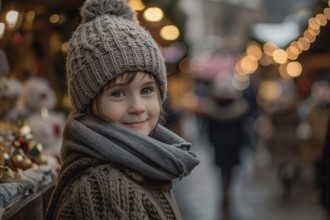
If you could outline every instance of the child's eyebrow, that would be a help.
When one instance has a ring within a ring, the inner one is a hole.
[[[149,80],[151,81],[147,81],[142,84],[147,84],[145,85],[150,84],[155,84],[157,83],[153,80]]]
[[[114,83],[110,85],[109,86],[107,89],[112,89],[118,87],[123,87],[128,85],[130,83],[124,82],[117,82],[119,83]],[[147,85],[156,84],[155,80],[151,79],[145,82],[143,82],[143,85]]]

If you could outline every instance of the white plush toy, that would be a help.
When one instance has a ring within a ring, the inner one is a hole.
[[[40,114],[35,113],[26,118],[26,122],[31,128],[34,139],[39,142],[43,145],[43,152],[47,155],[60,156],[60,149],[62,141],[62,137],[64,126],[65,118],[64,114],[56,112],[49,112],[49,115],[45,117]]]
[[[30,113],[41,112],[43,108],[44,109],[52,110],[55,107],[57,99],[56,95],[54,91],[47,80],[39,77],[31,77],[24,83],[23,87],[21,104],[24,110],[27,115]]]
[[[56,95],[54,91],[50,85],[48,81],[42,78],[35,77],[31,77],[28,81],[26,81],[23,87],[22,98],[21,103],[23,107],[24,111],[24,117],[26,122],[31,128],[33,134],[36,141],[43,144],[43,150],[46,155],[53,155],[58,157],[60,153],[60,149],[62,140],[62,136],[65,122],[65,117],[64,113],[60,112],[55,112],[54,108],[56,104]]]

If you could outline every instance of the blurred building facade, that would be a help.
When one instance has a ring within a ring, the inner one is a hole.
[[[282,0],[278,1],[264,0],[181,0],[182,9],[188,14],[186,37],[193,49],[192,54],[197,54],[206,50],[211,51],[227,50],[235,54],[242,53],[251,36],[251,29],[254,23],[281,23],[286,16],[300,16],[300,21],[306,22],[312,11],[313,4],[312,0],[300,0],[288,1]]]

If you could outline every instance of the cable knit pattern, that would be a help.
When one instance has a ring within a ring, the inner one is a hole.
[[[46,219],[69,219],[90,220],[94,219],[129,220],[157,220],[181,219],[176,203],[173,198],[171,191],[162,190],[160,182],[154,183],[131,171],[119,169],[115,165],[109,164],[103,164],[94,159],[88,157],[79,159],[75,158],[75,162],[71,162],[63,165],[64,169],[60,172],[60,178],[47,211]]]

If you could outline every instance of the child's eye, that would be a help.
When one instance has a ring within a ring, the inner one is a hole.
[[[116,97],[121,97],[125,95],[122,91],[114,91],[116,92],[112,92],[111,95],[111,96]]]
[[[154,90],[154,88],[150,87],[145,87],[147,88],[143,88],[141,91],[141,94],[149,94],[153,92]]]

